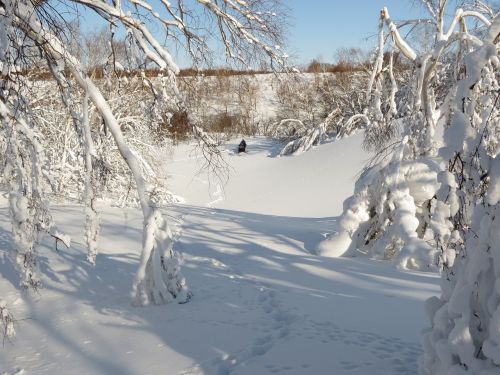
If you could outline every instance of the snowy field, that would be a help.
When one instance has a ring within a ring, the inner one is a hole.
[[[45,287],[32,297],[18,298],[16,273],[5,257],[11,242],[5,198],[1,198],[0,221],[0,295],[5,298],[18,319],[17,336],[13,342],[5,342],[0,352],[0,372],[25,368],[25,374],[111,374],[115,375],[180,374],[250,375],[271,374],[316,374],[401,375],[418,373],[416,362],[420,352],[420,332],[427,324],[422,301],[439,293],[437,274],[398,271],[391,264],[359,258],[320,258],[313,253],[317,243],[336,228],[336,216],[341,213],[343,200],[352,193],[355,178],[368,156],[361,151],[362,134],[333,143],[329,143],[296,157],[276,158],[277,144],[263,138],[247,139],[248,153],[240,156],[233,153],[239,140],[226,146],[231,178],[225,186],[197,171],[202,162],[190,146],[178,146],[170,161],[166,160],[172,179],[171,189],[187,201],[172,208],[170,213],[178,223],[179,237],[176,248],[184,253],[185,261],[183,272],[194,295],[192,302],[140,308],[131,306],[129,292],[139,258],[142,218],[139,210],[103,207],[100,251],[95,269],[85,261],[82,208],[72,205],[55,207],[54,213],[60,228],[73,237],[72,248],[55,251],[53,242],[47,241],[40,254]]]

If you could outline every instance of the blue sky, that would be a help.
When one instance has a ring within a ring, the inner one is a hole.
[[[314,58],[321,58],[326,62],[333,61],[335,50],[342,47],[359,47],[363,49],[368,49],[376,43],[376,38],[372,37],[377,33],[379,11],[386,5],[393,20],[419,18],[426,14],[418,3],[411,0],[287,0],[287,4],[290,8],[292,17],[288,43],[291,54],[296,56],[299,63],[308,62]]]

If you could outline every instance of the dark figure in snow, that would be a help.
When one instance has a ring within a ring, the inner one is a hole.
[[[246,143],[244,139],[240,142],[238,149],[238,153],[242,152],[246,152]]]

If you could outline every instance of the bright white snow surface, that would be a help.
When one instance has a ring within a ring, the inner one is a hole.
[[[83,208],[71,205],[54,207],[59,227],[73,237],[72,248],[56,250],[49,239],[40,254],[45,286],[37,296],[18,298],[16,274],[4,255],[11,244],[5,198],[0,201],[0,293],[18,319],[16,339],[0,348],[0,372],[24,368],[27,374],[100,374],[127,375],[168,374],[247,374],[357,374],[361,375],[416,374],[416,359],[420,352],[419,333],[427,324],[422,301],[439,292],[437,274],[397,271],[391,264],[359,258],[323,258],[309,253],[325,235],[336,229],[336,215],[341,213],[342,202],[352,191],[355,178],[367,156],[360,149],[362,135],[324,145],[296,157],[274,158],[279,147],[267,139],[248,139],[248,154],[238,156],[232,152],[239,140],[228,146],[228,161],[232,167],[231,178],[223,192],[215,181],[210,186],[204,173],[193,177],[199,161],[187,146],[179,146],[173,156],[171,171],[173,192],[186,198],[186,204],[173,207],[170,214],[181,221],[181,235],[175,247],[186,255],[183,270],[194,296],[190,303],[142,307],[131,307],[129,291],[139,258],[142,218],[139,210],[103,207],[100,251],[95,268],[86,262],[83,241]]]

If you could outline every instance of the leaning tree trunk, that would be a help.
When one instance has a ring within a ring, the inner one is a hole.
[[[139,269],[134,279],[132,296],[134,303],[144,305],[152,302],[157,304],[168,302],[175,298],[180,304],[188,301],[191,295],[180,272],[180,262],[178,254],[172,250],[172,234],[167,221],[164,218],[159,209],[151,199],[141,170],[139,161],[126,142],[118,122],[100,91],[93,82],[85,73],[80,64],[67,50],[57,37],[44,29],[32,15],[18,7],[16,11],[16,16],[14,20],[21,29],[54,60],[63,62],[78,84],[95,106],[113,137],[120,153],[127,164],[134,178],[144,219],[143,244]]]

